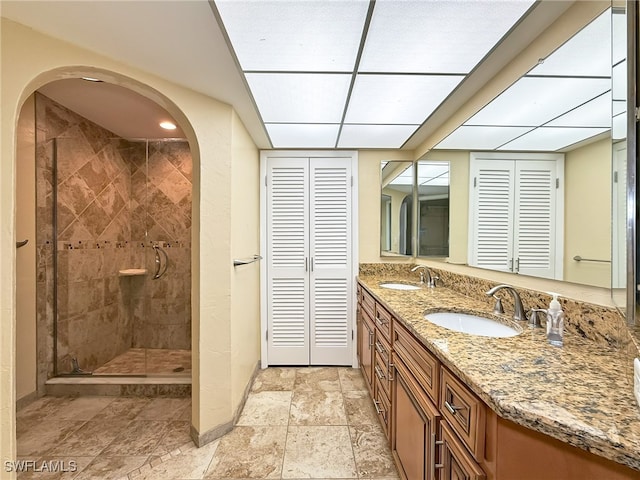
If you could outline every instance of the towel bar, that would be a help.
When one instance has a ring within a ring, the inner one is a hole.
[[[248,259],[234,259],[233,262],[234,267],[240,265],[244,265],[252,263],[261,260],[263,257],[259,255],[255,254],[252,258]]]

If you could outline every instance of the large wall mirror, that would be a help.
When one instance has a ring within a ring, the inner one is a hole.
[[[473,179],[469,178],[472,153],[562,155],[563,163],[560,181],[555,178],[545,188],[557,189],[563,203],[556,230],[564,233],[554,255],[561,258],[558,273],[551,277],[562,281],[611,289],[615,303],[624,310],[635,306],[635,203],[635,123],[627,116],[628,85],[638,80],[630,76],[626,59],[632,42],[626,36],[631,24],[624,6],[633,10],[633,18],[637,17],[637,3],[622,2],[608,9],[581,28],[529,71],[463,123],[415,163],[387,162],[383,164],[381,200],[381,250],[383,255],[436,256],[453,263],[469,264],[470,199]],[[420,191],[422,161],[426,166],[439,159],[448,159],[447,174],[429,174],[446,182],[446,192]],[[423,200],[425,205],[441,210],[422,224]],[[420,239],[426,225],[434,237]]]
[[[415,250],[420,257],[435,257],[446,258],[449,254],[449,163],[441,161],[422,161],[414,162],[392,161],[381,161],[380,256],[412,256]]]
[[[539,191],[541,201],[557,199],[562,206],[555,218],[546,218],[537,226],[530,222],[529,228],[513,244],[534,252],[539,238],[561,232],[558,242],[553,237],[543,240],[555,250],[539,263],[559,263],[551,276],[546,268],[538,268],[540,276],[575,283],[611,288],[613,275],[624,276],[619,270],[620,261],[624,262],[624,240],[617,243],[611,239],[625,236],[625,222],[615,222],[614,208],[622,208],[612,196],[615,182],[624,182],[624,165],[616,166],[612,144],[612,104],[615,112],[615,71],[620,58],[612,58],[612,49],[617,51],[619,38],[612,36],[612,23],[617,21],[609,8],[579,31],[445,138],[430,152],[429,157],[438,157],[439,151],[456,152],[456,163],[465,164],[466,172],[472,171],[470,159],[482,152],[497,155],[519,157],[526,155],[554,154],[562,156],[563,166],[559,173],[533,179],[525,187],[529,189],[527,201],[535,203]],[[456,227],[450,242],[452,248],[463,241],[468,246],[466,258],[456,259],[461,263],[473,264],[471,224]],[[468,218],[476,206],[473,202],[474,177],[469,183],[452,188],[451,197],[465,196],[469,211]],[[509,260],[501,264],[496,261],[496,270],[517,272],[523,256],[509,251]],[[507,228],[517,233],[519,228],[517,214],[515,218]],[[527,275],[536,275],[536,268],[528,268]],[[512,178],[518,196],[517,176]],[[529,262],[535,266],[536,260],[530,255]]]

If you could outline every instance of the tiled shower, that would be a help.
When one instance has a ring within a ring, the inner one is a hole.
[[[37,92],[36,97],[37,250],[38,384],[54,376],[74,374],[113,375],[190,375],[191,315],[190,293],[191,277],[191,242],[192,162],[187,140],[134,140],[121,138]],[[167,271],[158,279],[153,279],[157,266]],[[156,265],[156,251],[161,265]]]

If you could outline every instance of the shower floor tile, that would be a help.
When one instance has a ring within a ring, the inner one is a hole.
[[[111,360],[101,367],[98,368],[93,371],[93,375],[144,375],[173,374],[178,373],[184,375],[191,375],[191,350],[157,349],[132,348]]]

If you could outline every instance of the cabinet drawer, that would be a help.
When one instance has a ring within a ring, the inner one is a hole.
[[[484,449],[486,413],[484,404],[462,383],[446,369],[441,368],[441,388],[440,409],[443,417],[467,447],[471,453],[478,461],[484,457]]]
[[[386,437],[388,441],[390,440],[391,426],[391,411],[390,407],[391,405],[388,396],[382,388],[376,388],[374,391],[374,405],[379,419],[384,431]]]
[[[439,374],[439,361],[404,328],[399,322],[395,322],[393,327],[394,331],[393,338],[393,348],[404,362],[434,403],[438,403],[439,394],[438,390]]]
[[[383,307],[377,303],[375,304],[376,309],[375,320],[377,329],[390,343],[391,339],[392,319],[392,315]]]
[[[442,468],[440,480],[486,480],[486,476],[484,472],[460,443],[456,436],[448,428],[446,422],[440,423],[440,437],[442,442],[441,459],[440,468]]]
[[[362,308],[367,311],[372,318],[375,318],[375,307],[376,303],[372,295],[366,290],[362,289],[361,293],[362,297]]]

